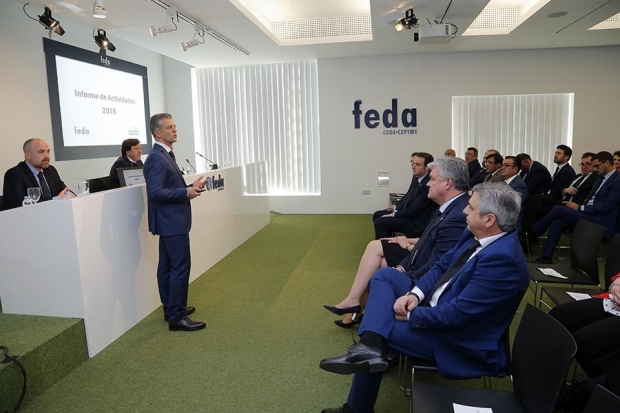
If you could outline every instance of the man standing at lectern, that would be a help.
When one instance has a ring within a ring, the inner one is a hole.
[[[41,197],[39,202],[47,201],[56,198],[63,198],[67,196],[73,196],[60,177],[56,169],[50,163],[50,149],[48,144],[43,139],[32,138],[23,143],[24,160],[14,167],[9,169],[4,175],[3,194],[3,201],[4,209],[11,209],[21,206],[25,196],[28,196],[27,189],[33,187],[41,187]]]
[[[205,328],[207,323],[191,321],[187,316],[195,311],[195,307],[187,307],[188,286],[191,266],[189,235],[192,218],[190,200],[200,195],[205,185],[202,176],[188,186],[176,162],[172,144],[177,141],[177,130],[171,114],[161,113],[152,116],[150,120],[150,129],[155,141],[153,149],[144,163],[144,172],[148,201],[148,215],[149,231],[155,235],[159,235],[159,260],[157,274],[159,293],[163,307],[165,320],[169,322],[169,329],[173,331],[177,330],[192,331]]]

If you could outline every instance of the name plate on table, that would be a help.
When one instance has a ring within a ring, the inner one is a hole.
[[[117,168],[119,180],[121,187],[130,186],[141,184],[145,183],[145,180],[142,166],[138,166],[134,167]]]

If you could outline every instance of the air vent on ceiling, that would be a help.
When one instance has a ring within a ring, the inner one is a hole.
[[[370,16],[348,16],[344,17],[307,19],[291,21],[271,22],[271,30],[278,39],[282,40],[299,39],[320,38],[348,36],[372,35],[372,25]]]
[[[468,29],[487,29],[506,28],[511,26],[517,21],[519,9],[515,6],[510,8],[498,8],[484,9],[471,24]]]

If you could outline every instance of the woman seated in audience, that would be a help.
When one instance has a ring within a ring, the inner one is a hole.
[[[620,173],[620,151],[616,151],[613,155],[614,165],[615,168],[618,173]]]
[[[609,288],[609,292],[592,298],[559,305],[551,310],[549,314],[555,318],[571,332],[577,344],[578,349],[575,357],[590,380],[578,382],[565,386],[559,394],[555,409],[571,412],[580,412],[585,406],[591,393],[597,384],[601,384],[616,394],[620,394],[620,337],[620,313],[613,314],[613,310],[620,312],[620,273],[612,278],[612,283]],[[606,309],[603,300],[607,298],[611,300],[611,309]]]
[[[325,305],[324,307],[330,311],[338,315],[347,315],[343,320],[334,320],[335,324],[343,328],[347,328],[360,323],[364,306],[367,298],[367,287],[374,273],[379,269],[388,266],[395,267],[406,257],[419,238],[407,238],[404,236],[397,237],[380,239],[369,242],[361,259],[353,284],[347,297],[334,307]]]

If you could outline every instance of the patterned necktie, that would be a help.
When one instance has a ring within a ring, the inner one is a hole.
[[[175,162],[176,164],[176,158],[174,152],[171,150],[169,153],[169,154]]]
[[[451,265],[437,282],[430,293],[428,294],[422,302],[421,305],[428,306],[431,298],[436,291],[442,286],[450,281],[457,272],[467,263],[469,259],[472,255],[481,245],[477,240],[473,240],[475,241],[459,255],[456,261]]]
[[[42,192],[42,196],[43,200],[47,200],[52,199],[51,191],[44,176],[43,171],[39,171],[38,177],[40,185]]]
[[[581,175],[578,179],[573,182],[570,186],[575,188],[579,188],[583,182],[587,177],[586,175]],[[573,195],[565,193],[563,197],[562,201],[568,201],[568,202],[572,201],[573,197]]]

